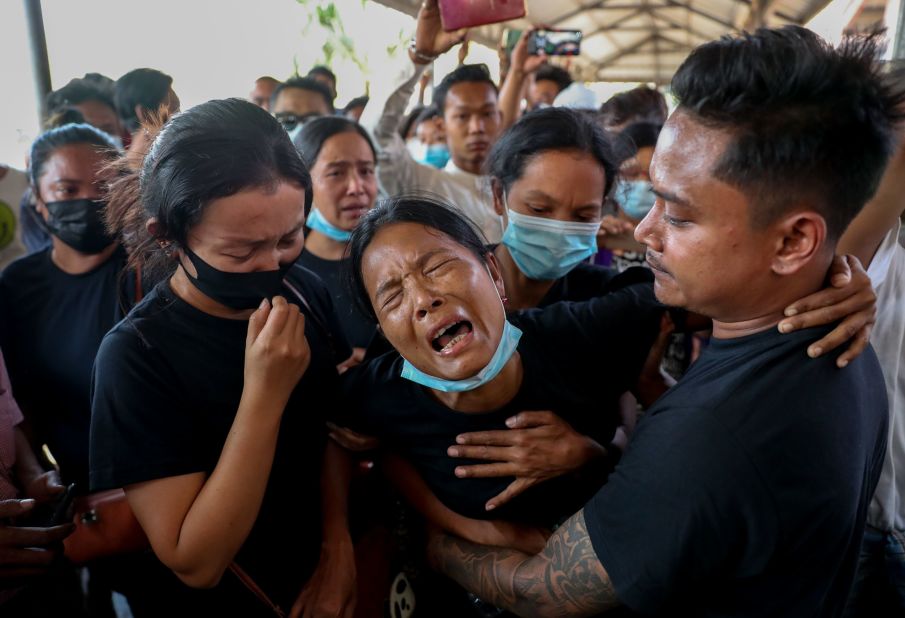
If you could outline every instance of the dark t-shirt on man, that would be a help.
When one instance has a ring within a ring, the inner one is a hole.
[[[807,346],[830,329],[821,327],[783,336],[775,329],[736,339],[714,341],[679,384],[660,399],[640,422],[624,457],[605,485],[583,510],[594,550],[615,585],[618,598],[633,611],[664,616],[828,616],[840,615],[853,579],[868,504],[878,478],[886,444],[887,408],[882,373],[872,348],[843,370],[835,367],[836,354],[813,360],[806,356]]]

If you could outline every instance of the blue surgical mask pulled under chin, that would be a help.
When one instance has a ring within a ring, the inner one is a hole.
[[[341,229],[331,224],[316,207],[312,207],[311,211],[306,221],[306,225],[312,230],[317,231],[334,240],[341,242],[348,242],[351,238],[352,232]]]
[[[568,222],[520,214],[508,209],[508,224],[502,237],[502,242],[508,249],[513,260],[524,275],[531,279],[540,280],[555,280],[564,276],[576,266],[597,252],[597,233],[600,225],[597,221],[589,223]]]
[[[635,220],[642,220],[653,207],[657,196],[653,192],[649,181],[643,180],[623,180],[618,186],[616,192],[616,198],[623,212],[629,217]]]
[[[448,380],[431,376],[414,367],[408,360],[404,360],[401,376],[404,378],[429,388],[444,392],[461,392],[474,390],[492,381],[502,370],[516,351],[520,339],[523,332],[506,320],[500,342],[490,362],[477,375],[461,380]]]

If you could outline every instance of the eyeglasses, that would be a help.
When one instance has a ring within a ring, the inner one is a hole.
[[[294,130],[300,125],[302,126],[312,119],[321,116],[318,112],[313,112],[302,115],[298,115],[291,112],[282,112],[275,114],[275,117],[287,132],[290,132]]]

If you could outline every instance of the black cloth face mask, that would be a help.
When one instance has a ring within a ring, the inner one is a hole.
[[[278,270],[240,273],[221,271],[208,264],[185,246],[184,251],[198,273],[197,277],[193,276],[183,267],[189,280],[197,289],[210,298],[225,306],[238,310],[257,308],[263,299],[269,299],[281,293],[282,282],[292,263],[282,266]]]
[[[115,242],[115,238],[108,233],[104,220],[104,211],[107,202],[101,200],[81,199],[47,202],[45,206],[49,214],[46,224],[47,231],[72,248],[81,253],[91,255],[98,254]]]

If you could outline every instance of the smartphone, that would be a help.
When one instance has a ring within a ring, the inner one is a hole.
[[[438,0],[442,26],[444,30],[451,31],[507,21],[524,17],[526,13],[525,0]]]
[[[536,55],[542,52],[546,55],[553,56],[579,56],[582,37],[582,32],[577,30],[536,30],[528,43],[528,50],[530,54]]]

